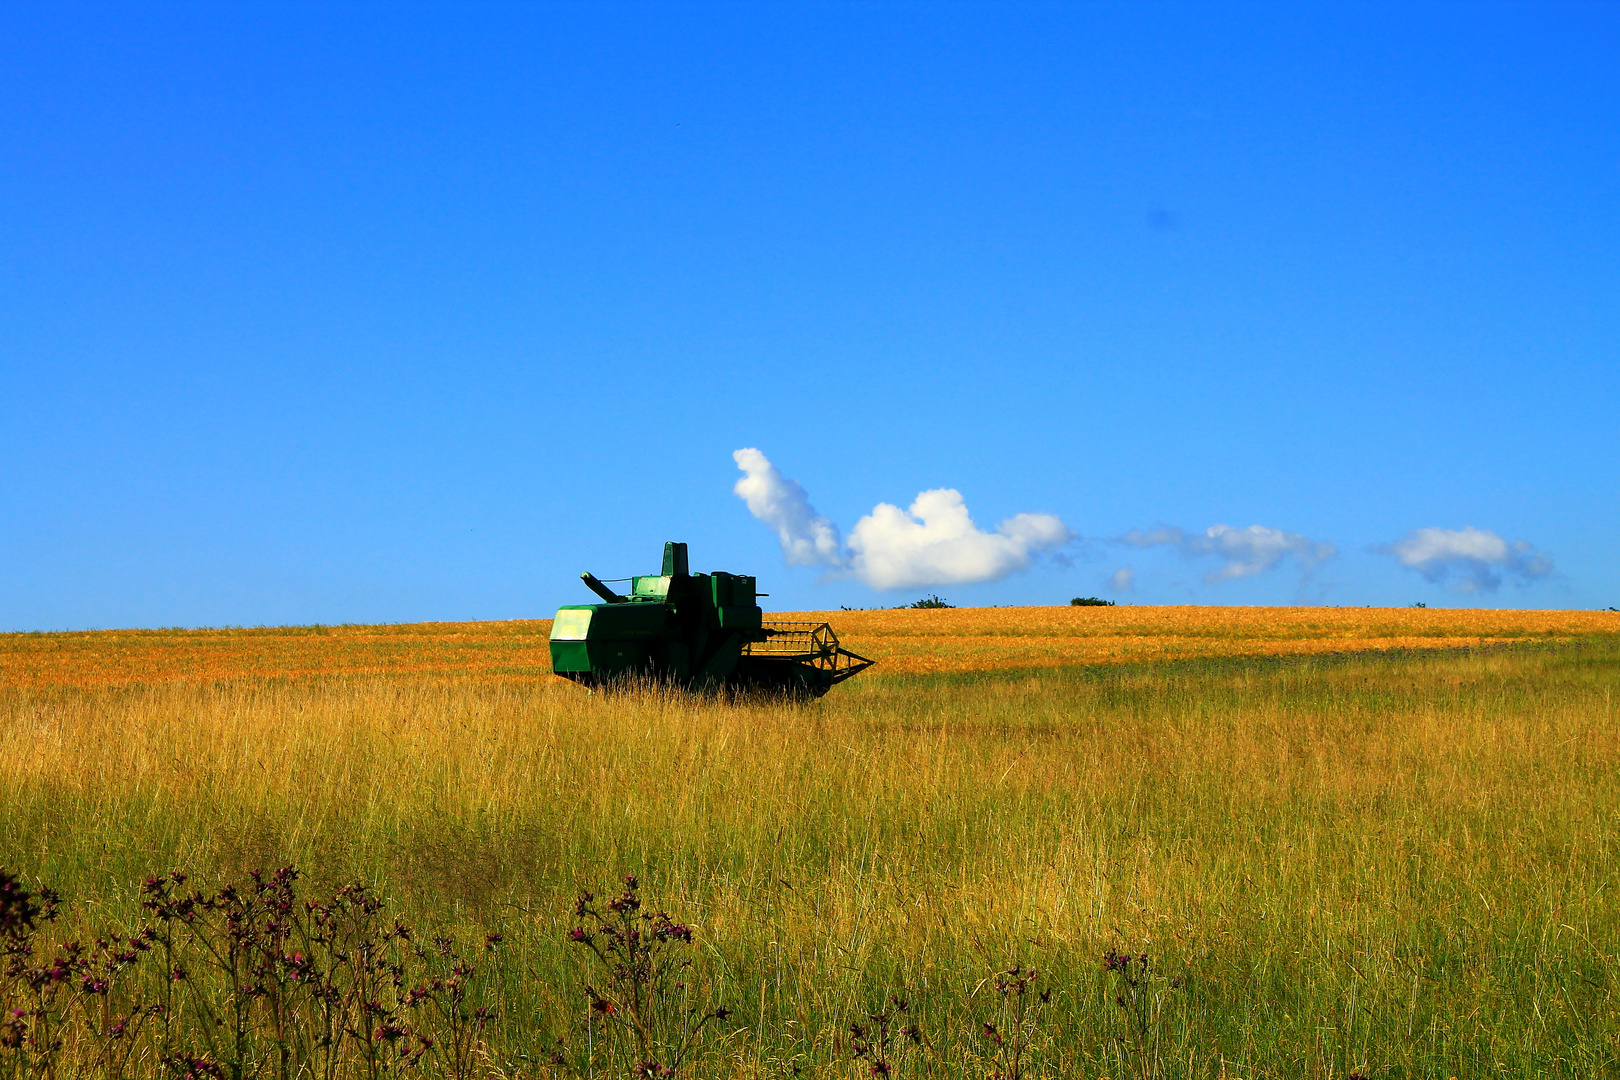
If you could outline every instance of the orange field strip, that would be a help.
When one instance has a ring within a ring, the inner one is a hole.
[[[768,619],[830,621],[846,647],[880,662],[874,673],[915,674],[1222,656],[1288,655],[1402,648],[1445,648],[1530,640],[1558,640],[1620,633],[1620,614],[1608,612],[1420,609],[1187,607],[1045,607],[778,613]],[[13,688],[90,687],[246,678],[311,678],[341,676],[460,677],[527,680],[549,677],[548,619],[492,622],[238,629],[146,630],[0,634],[0,686]]]
[[[795,617],[830,621],[846,648],[882,661],[884,671],[911,673],[951,672],[1225,656],[1296,655],[1408,648],[1453,648],[1525,640],[1560,640],[1620,633],[1620,615],[1612,612],[1298,607],[1065,607],[1047,607],[806,613]]]
[[[407,677],[483,676],[493,678],[532,678],[549,675],[549,620],[359,626],[172,630],[126,630],[0,635],[0,686],[40,687],[63,686],[85,687],[245,678],[298,678],[383,675]]]

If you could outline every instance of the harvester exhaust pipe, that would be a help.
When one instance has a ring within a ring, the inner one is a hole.
[[[585,585],[609,604],[626,603],[626,597],[616,593],[588,571],[581,574],[581,579]]]
[[[665,542],[662,569],[661,573],[665,576],[677,576],[684,577],[689,575],[688,545],[683,542]]]

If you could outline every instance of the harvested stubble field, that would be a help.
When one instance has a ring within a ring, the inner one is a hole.
[[[848,648],[881,660],[883,675],[936,674],[1235,656],[1278,656],[1400,649],[1466,648],[1525,641],[1562,641],[1620,632],[1620,620],[1611,612],[1316,608],[1221,608],[1189,607],[1075,607],[850,611],[783,613],[770,619],[830,621]],[[0,686],[27,688],[90,688],[246,678],[277,679],[375,675],[402,677],[530,681],[548,676],[550,619],[502,622],[172,630],[105,631],[0,635]]]
[[[649,692],[593,696],[545,675],[545,622],[0,636],[0,865],[64,894],[60,918],[38,927],[33,970],[48,970],[61,941],[137,935],[143,917],[170,936],[134,958],[40,987],[12,977],[8,1003],[60,1023],[61,1048],[0,1047],[0,1076],[54,1066],[57,1075],[625,1075],[681,1040],[679,1008],[728,1010],[701,1030],[680,1072],[708,1076],[893,1075],[941,1076],[1455,1077],[1615,1075],[1620,1054],[1620,914],[1615,895],[1620,860],[1620,614],[1427,610],[1103,608],[828,613],[846,644],[883,664],[815,704],[702,701]],[[300,867],[299,895],[317,899],[358,878],[387,903],[370,946],[401,968],[370,981],[298,918],[261,958],[237,980],[203,946],[234,940],[204,913],[181,918],[142,879],[175,868],[196,874],[177,893],[285,865]],[[580,890],[608,900],[625,873],[639,875],[642,897],[694,930],[663,945],[693,962],[644,1012],[659,1045],[645,1056],[625,1026],[629,999],[571,935]],[[172,946],[188,971],[177,983],[155,956]],[[386,937],[394,914],[418,930],[410,943]],[[437,932],[456,939],[457,962],[427,942]],[[1034,984],[995,976],[1015,965],[1037,970]]]

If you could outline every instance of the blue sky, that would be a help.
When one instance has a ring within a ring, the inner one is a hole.
[[[932,591],[961,604],[1037,604],[1096,594],[1131,603],[1620,606],[1620,7],[1610,4],[1400,5],[914,5],[9,6],[0,11],[0,629],[530,618],[588,598],[575,575],[648,572],[665,538],[689,541],[695,568],[757,573],[775,609],[900,604]],[[983,533],[1018,514],[1053,516],[1072,538],[1013,551],[990,574],[880,576],[852,548],[797,566],[734,490],[738,449],[757,448],[847,544],[880,502],[907,509],[920,492],[953,488]],[[1253,525],[1272,547],[1221,548]]]

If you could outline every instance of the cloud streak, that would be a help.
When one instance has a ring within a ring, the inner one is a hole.
[[[1120,539],[1125,544],[1136,547],[1173,546],[1186,558],[1217,557],[1224,564],[1204,575],[1204,582],[1212,584],[1256,575],[1275,568],[1287,559],[1294,558],[1306,574],[1337,555],[1337,549],[1329,542],[1313,540],[1301,534],[1259,525],[1237,528],[1217,523],[1200,534],[1190,534],[1176,527],[1160,525],[1150,530],[1133,529]]]
[[[1061,520],[1051,514],[1021,513],[1001,522],[993,532],[980,529],[974,522],[959,490],[944,488],[921,492],[907,509],[883,502],[856,523],[844,545],[834,524],[814,509],[803,486],[785,477],[757,448],[735,450],[733,458],[745,475],[733,488],[755,517],[776,531],[786,560],[793,565],[821,566],[849,574],[878,590],[988,582],[1028,568],[1038,554],[1061,547],[1077,537]]]
[[[1552,561],[1523,540],[1511,543],[1492,531],[1468,527],[1457,530],[1431,527],[1413,530],[1395,542],[1373,548],[1377,553],[1392,555],[1405,568],[1415,571],[1432,583],[1448,585],[1457,592],[1465,594],[1480,591],[1495,592],[1506,577],[1515,578],[1520,585],[1527,585],[1552,573]]]
[[[814,566],[842,566],[844,559],[838,528],[810,504],[807,492],[798,482],[788,479],[757,449],[745,448],[733,452],[734,461],[745,475],[733,486],[733,492],[744,500],[751,514],[777,531],[785,560],[791,565]]]

